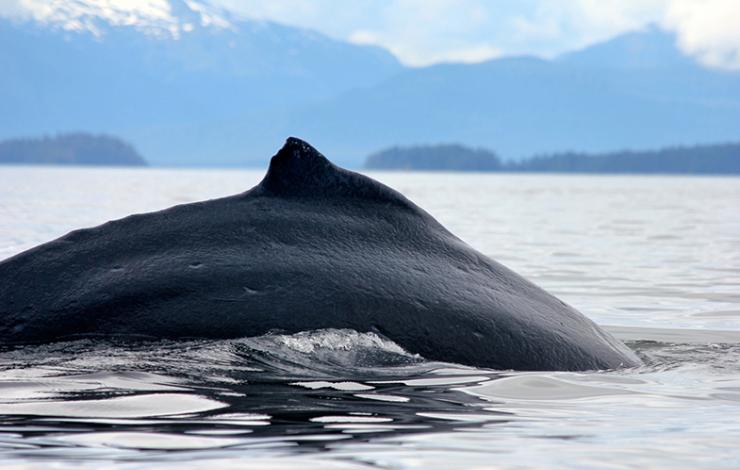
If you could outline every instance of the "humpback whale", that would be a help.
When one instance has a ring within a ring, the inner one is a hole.
[[[369,177],[337,167],[305,141],[291,137],[271,160],[267,174],[256,187],[234,196],[172,207],[158,212],[133,215],[89,229],[78,230],[0,262],[0,345],[25,344],[93,337],[160,339],[250,337],[277,331],[287,333],[330,328],[375,332],[428,359],[495,369],[538,370],[590,370],[637,366],[641,362],[627,347],[570,306],[463,242],[403,195]]]

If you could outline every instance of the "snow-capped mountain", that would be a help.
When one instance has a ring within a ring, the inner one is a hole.
[[[240,19],[201,0],[138,0],[122,6],[121,0],[23,0],[12,16],[0,19],[0,138],[69,131],[107,132],[130,140],[152,164],[183,165],[261,165],[288,134],[309,139],[342,164],[359,166],[368,153],[395,144],[454,142],[493,149],[507,159],[566,150],[603,151],[740,140],[740,73],[706,68],[686,57],[676,46],[674,36],[656,28],[629,33],[549,61],[532,57],[502,58],[479,64],[444,64],[418,69],[403,68],[391,54],[380,48],[353,45],[310,31],[269,22]]]
[[[59,131],[84,130],[115,133],[133,141],[153,160],[165,163],[209,161],[211,148],[196,136],[219,127],[224,120],[242,120],[246,132],[257,132],[258,125],[248,117],[262,110],[299,106],[325,99],[351,89],[375,84],[403,69],[395,58],[382,48],[347,44],[311,31],[268,22],[239,19],[204,2],[189,0],[155,0],[128,2],[126,8],[115,6],[122,2],[98,0],[51,1],[25,0],[23,8],[10,17],[0,18],[0,101],[5,109],[0,115],[0,138]],[[221,147],[217,149],[236,162],[244,150]]]
[[[20,19],[32,20],[50,27],[67,31],[86,32],[102,38],[110,27],[126,27],[133,28],[145,34],[160,37],[177,37],[198,28],[234,29],[233,19],[229,13],[224,10],[203,2],[194,0],[147,0],[135,2],[127,2],[103,0],[67,0],[63,1],[35,0],[26,0],[13,11],[13,16]]]

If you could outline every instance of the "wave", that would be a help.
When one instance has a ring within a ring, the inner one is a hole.
[[[347,329],[321,329],[290,334],[270,333],[262,336],[227,340],[189,340],[131,341],[88,339],[42,345],[31,345],[6,349],[0,356],[0,371],[42,369],[51,373],[55,371],[74,372],[137,370],[211,381],[229,381],[247,379],[259,373],[260,380],[284,376],[313,378],[322,377],[353,376],[372,377],[403,373],[436,367],[439,363],[426,362],[421,356],[408,352],[392,341],[375,333],[363,333]]]
[[[285,378],[353,378],[358,380],[418,374],[438,368],[451,367],[474,370],[463,366],[428,361],[419,355],[408,352],[391,340],[373,332],[359,332],[349,329],[321,329],[289,334],[274,332],[262,336],[223,340],[185,340],[134,341],[87,339],[41,345],[18,346],[0,351],[0,372],[38,369],[40,375],[76,372],[138,370],[191,379],[215,381],[253,380],[257,376],[262,380]],[[729,341],[740,337],[736,332],[711,332],[641,328],[609,328],[642,357],[647,365],[632,370],[639,372],[687,367],[740,370],[740,342]]]

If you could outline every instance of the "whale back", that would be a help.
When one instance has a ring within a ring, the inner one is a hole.
[[[306,142],[291,137],[271,161],[267,175],[257,186],[240,195],[178,206],[154,213],[134,215],[90,229],[79,230],[0,262],[0,343],[43,342],[85,336],[127,336],[159,338],[256,336],[277,330],[290,333],[320,328],[344,328],[380,333],[410,351],[432,359],[500,369],[604,369],[640,363],[629,350],[580,313],[512,271],[468,246],[400,193],[365,176],[337,167]]]

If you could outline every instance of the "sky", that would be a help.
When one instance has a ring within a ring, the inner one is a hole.
[[[740,0],[352,0],[303,0],[281,1],[243,0],[217,0],[220,4],[245,16],[268,19],[318,30],[333,37],[357,43],[380,45],[390,50],[408,65],[424,65],[444,61],[476,62],[504,55],[528,54],[549,57],[565,51],[581,48],[624,32],[639,29],[653,23],[676,32],[682,49],[710,65],[740,68]]]
[[[501,56],[526,54],[547,57],[586,46],[628,31],[638,30],[652,24],[676,32],[680,48],[709,66],[740,69],[740,0],[350,0],[207,0],[213,6],[224,8],[241,17],[267,20],[316,30],[334,38],[360,44],[379,45],[391,51],[407,66],[423,66],[441,62],[478,62]],[[168,15],[168,0],[0,0],[0,15],[20,15],[32,11],[35,17],[52,15],[54,8],[74,6],[79,9],[93,4],[98,10],[118,15],[127,22],[155,14],[160,20]]]

